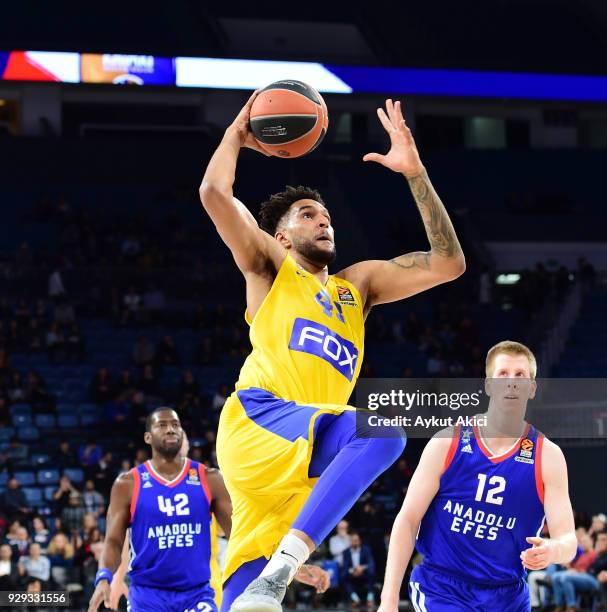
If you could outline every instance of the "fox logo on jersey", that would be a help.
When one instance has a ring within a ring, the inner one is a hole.
[[[350,381],[352,380],[355,370],[355,362],[358,357],[358,350],[353,343],[343,338],[338,334],[324,325],[306,319],[296,318],[294,324],[289,345],[290,349],[314,355],[325,360]]]

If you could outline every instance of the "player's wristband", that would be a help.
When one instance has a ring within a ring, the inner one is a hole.
[[[108,568],[102,568],[97,571],[94,584],[95,588],[101,580],[107,580],[110,585],[113,578],[113,574]]]

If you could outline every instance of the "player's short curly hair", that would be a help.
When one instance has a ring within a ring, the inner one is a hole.
[[[262,202],[259,213],[259,224],[262,229],[273,237],[281,220],[294,202],[304,199],[309,199],[314,200],[324,205],[322,197],[318,191],[308,187],[300,186],[295,187],[287,185],[284,191],[271,195],[268,200]]]

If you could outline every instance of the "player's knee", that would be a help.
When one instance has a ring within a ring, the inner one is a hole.
[[[373,438],[370,450],[370,454],[382,465],[386,468],[393,464],[400,456],[404,451],[406,444],[406,437],[403,430],[393,428],[393,431],[389,432],[393,436],[389,437]]]

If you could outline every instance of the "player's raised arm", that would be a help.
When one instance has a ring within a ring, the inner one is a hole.
[[[233,196],[233,187],[238,156],[242,147],[252,148],[267,155],[257,144],[250,130],[249,121],[250,109],[258,92],[254,92],[231,125],[227,129],[221,142],[214,153],[206,169],[199,191],[202,204],[215,225],[220,236],[231,251],[238,266],[243,273],[252,272],[265,267],[268,259],[279,257],[281,247],[267,234],[260,229],[255,219],[245,205]]]
[[[133,486],[133,479],[131,473],[127,472],[118,476],[112,487],[109,506],[107,514],[106,535],[99,563],[99,568],[96,579],[96,587],[89,604],[88,612],[96,612],[102,603],[110,610],[110,585],[113,575],[119,567],[121,560],[121,555],[127,529],[130,522],[130,509]]]
[[[448,214],[433,186],[422,163],[411,132],[404,121],[399,100],[395,104],[389,98],[386,102],[386,110],[378,109],[378,116],[391,141],[391,148],[387,154],[367,153],[362,160],[377,162],[394,171],[402,174],[407,180],[423,221],[431,250],[424,252],[415,252],[404,254],[387,261],[376,260],[357,263],[338,274],[353,282],[360,289],[367,310],[374,305],[402,299],[458,277],[465,271],[465,258]]]
[[[451,442],[450,430],[445,430],[431,439],[426,446],[421,456],[420,461],[412,477],[402,506],[396,518],[391,532],[384,583],[381,595],[381,604],[378,612],[397,612],[399,602],[399,595],[405,572],[415,546],[416,536],[422,519],[430,504],[439,490],[440,479]]]
[[[568,479],[566,462],[560,447],[548,440],[544,440],[542,451],[542,474],[544,490],[544,510],[550,538],[546,540],[531,533],[527,540],[532,546],[521,553],[521,559],[526,568],[532,570],[543,569],[552,563],[561,564],[569,563],[574,557],[577,549],[574,518],[568,491]]]

